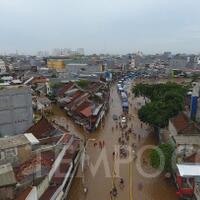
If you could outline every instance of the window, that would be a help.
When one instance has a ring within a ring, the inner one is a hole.
[[[13,149],[7,149],[6,152],[6,157],[12,157],[16,156],[16,150],[12,148]]]

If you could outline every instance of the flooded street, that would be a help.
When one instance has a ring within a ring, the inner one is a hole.
[[[54,114],[61,116],[60,120],[64,120],[69,125],[69,129],[71,133],[79,135],[80,137],[84,137],[88,139],[86,152],[89,156],[89,160],[94,166],[102,153],[103,151],[105,161],[109,166],[107,170],[105,171],[106,166],[102,162],[96,173],[93,175],[86,161],[84,172],[83,174],[80,166],[77,175],[72,184],[71,189],[67,198],[69,200],[112,200],[110,192],[115,184],[118,192],[118,197],[112,199],[125,200],[177,200],[175,185],[169,181],[166,181],[163,175],[152,178],[143,177],[136,166],[136,161],[126,162],[120,165],[120,175],[124,180],[125,187],[122,189],[119,188],[119,177],[115,177],[117,165],[113,156],[113,151],[115,151],[115,145],[118,145],[118,140],[122,133],[121,129],[116,127],[116,122],[112,119],[113,113],[119,116],[122,114],[121,103],[120,99],[115,86],[114,85],[111,89],[110,109],[98,130],[94,133],[88,134],[84,133],[83,129],[74,124],[59,108],[54,107]],[[134,143],[137,145],[136,153],[144,146],[151,144],[156,144],[155,136],[151,132],[150,128],[141,123],[137,117],[137,108],[139,101],[141,104],[141,99],[132,99],[131,96],[129,100],[133,106],[129,106],[129,112],[132,116],[128,123],[129,127],[133,126],[134,132],[141,136],[140,140],[132,134],[130,134],[130,145]],[[105,141],[105,148],[102,150],[99,146],[99,141]],[[84,187],[89,188],[86,195],[83,191]],[[84,173],[84,179],[79,176],[83,176]],[[65,116],[65,120],[61,118]],[[148,153],[145,151],[144,155]],[[145,168],[145,162],[143,167]]]

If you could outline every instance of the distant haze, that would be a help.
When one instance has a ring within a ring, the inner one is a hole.
[[[40,50],[50,50],[54,48],[76,48],[81,47],[85,48],[86,53],[122,53],[134,52],[139,50],[147,53],[164,52],[162,51],[200,53],[200,0],[0,0],[0,52],[15,52],[16,50],[27,53],[34,53]]]

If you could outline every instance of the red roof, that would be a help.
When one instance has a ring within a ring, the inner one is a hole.
[[[59,89],[57,93],[57,96],[63,97],[66,91],[68,91],[68,90],[73,88],[75,85],[73,82],[68,82],[70,83],[67,83],[63,86],[60,88]]]
[[[89,106],[80,111],[80,113],[86,117],[90,117],[92,114],[92,110],[91,106]]]
[[[45,77],[41,76],[39,77],[34,77],[32,81],[31,82],[32,84],[41,83],[45,83],[49,80]]]
[[[177,131],[178,132],[179,132],[184,129],[188,127],[189,123],[189,119],[188,118],[184,113],[181,113],[175,117],[171,119],[172,124],[173,124]]]
[[[83,95],[84,97],[84,92],[80,91],[78,91],[71,96],[70,104],[69,102],[66,106],[69,108],[71,108],[74,104],[78,103],[74,101],[78,100],[77,101],[81,98],[82,98]]]
[[[32,187],[30,186],[27,188],[17,196],[18,197],[14,199],[16,200],[26,200],[27,196],[28,196],[32,189]]]
[[[67,144],[71,138],[72,136],[72,135],[65,133],[62,137],[59,142],[61,144]]]
[[[52,185],[50,185],[46,191],[43,194],[40,198],[40,200],[43,200],[50,199],[54,194],[63,182],[65,178],[66,174],[69,169],[69,165],[73,158],[76,154],[78,150],[78,146],[80,142],[80,140],[74,140],[72,144],[68,150],[66,152],[62,160],[60,165],[54,174],[51,181]]]
[[[189,120],[189,118],[183,113],[181,113],[175,117],[171,119],[171,121],[174,126],[175,127],[178,134],[186,135],[193,134],[193,135],[200,134],[200,127],[194,122]]]
[[[47,137],[51,136],[50,135],[55,129],[48,120],[44,117],[42,117],[39,121],[27,130],[26,132],[32,133],[37,139],[41,139]]]
[[[188,157],[184,159],[185,162],[190,163],[200,163],[200,153],[197,152]]]
[[[18,182],[22,182],[32,174],[35,173],[35,169],[40,167],[44,167],[46,172],[45,173],[48,173],[49,169],[50,170],[53,163],[55,159],[55,152],[50,150],[48,151],[41,152],[41,154],[35,156],[29,160],[25,162],[19,166],[14,168],[15,175]],[[47,174],[43,174],[45,175]]]
[[[92,104],[88,101],[85,101],[77,107],[75,111],[76,112],[78,113],[79,112],[85,108],[86,108]]]

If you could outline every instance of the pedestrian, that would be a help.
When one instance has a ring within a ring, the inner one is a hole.
[[[97,145],[96,141],[94,144],[94,147],[98,146]]]
[[[113,193],[111,189],[110,194],[111,200],[113,199]]]
[[[140,183],[138,183],[138,190],[141,191],[142,191],[143,187],[143,185],[140,181]]]
[[[84,193],[86,196],[88,192],[88,188],[86,187],[84,187]]]
[[[140,142],[141,137],[139,133],[138,135],[138,139]]]
[[[115,185],[112,191],[113,196],[116,197],[117,197],[118,193],[117,192],[116,186],[115,188]]]
[[[105,141],[103,140],[102,145],[103,149],[105,146]]]
[[[141,128],[143,128],[143,124],[141,122]]]
[[[119,185],[122,190],[124,187],[124,182],[123,178],[120,178],[120,184]]]
[[[115,152],[113,152],[112,156],[113,154],[113,161],[115,157]]]
[[[100,140],[99,143],[99,148],[102,149],[102,144]]]

